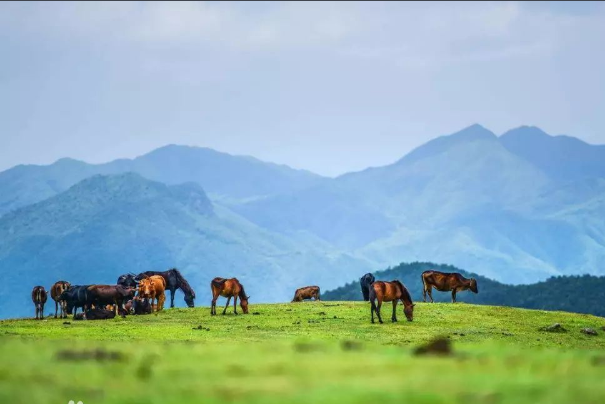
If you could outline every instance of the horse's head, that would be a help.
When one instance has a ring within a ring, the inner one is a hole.
[[[186,294],[184,298],[185,301],[188,307],[191,308],[195,307],[194,304],[195,294]]]
[[[404,305],[404,313],[408,321],[413,321],[413,313],[415,304],[410,304],[408,305]]]
[[[244,314],[248,314],[249,313],[248,308],[248,301],[250,297],[248,296],[244,297],[246,298],[240,298],[240,305],[242,309]]]
[[[471,278],[470,281],[470,287],[469,287],[472,292],[477,293],[478,293],[478,289],[476,280],[473,278]]]

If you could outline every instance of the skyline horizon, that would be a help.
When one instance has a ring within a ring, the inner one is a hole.
[[[134,160],[161,149],[172,146],[205,149],[234,157],[251,158],[264,163],[287,167],[294,170],[307,172],[325,178],[337,178],[344,175],[363,171],[368,169],[388,166],[394,164],[418,148],[436,139],[451,136],[477,126],[492,133],[495,137],[500,138],[510,132],[524,128],[531,128],[536,129],[548,136],[553,138],[562,137],[572,138],[591,146],[605,146],[605,143],[592,143],[580,137],[568,134],[551,134],[536,125],[524,124],[510,128],[499,134],[482,124],[477,122],[450,133],[436,136],[406,151],[403,151],[401,155],[393,160],[380,164],[367,166],[356,170],[342,171],[336,174],[331,175],[321,173],[305,167],[299,167],[287,162],[279,162],[260,158],[252,154],[243,154],[208,146],[198,144],[168,143],[152,148],[135,155],[127,156],[119,156],[100,161],[92,161],[72,156],[66,155],[44,163],[32,163],[24,162],[4,168],[0,166],[0,173],[7,171],[20,166],[38,166],[40,167],[53,165],[62,160],[71,160],[84,163],[91,165],[101,165],[120,160]]]

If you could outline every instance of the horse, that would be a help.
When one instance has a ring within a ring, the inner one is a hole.
[[[157,302],[156,311],[159,311],[163,309],[165,300],[165,290],[166,284],[165,280],[162,276],[158,275],[153,275],[147,278],[144,278],[139,282],[138,297],[144,299],[150,299],[152,306],[154,298]]]
[[[320,288],[317,286],[306,286],[308,287],[303,287],[296,290],[292,302],[300,302],[305,299],[309,299],[313,298],[316,300],[320,300]]]
[[[432,296],[432,287],[443,292],[448,291],[452,291],[452,303],[456,303],[456,292],[461,291],[470,290],[475,293],[478,293],[477,281],[473,278],[468,279],[464,277],[459,273],[446,273],[430,270],[422,273],[421,277],[423,284],[423,299],[426,303],[426,295],[429,295],[431,302],[434,302]]]
[[[43,311],[44,313],[44,306],[47,300],[48,294],[43,286],[35,286],[32,291],[32,300],[35,306],[35,319],[39,319],[42,320],[44,316]]]
[[[228,279],[217,277],[211,281],[212,300],[211,307],[211,315],[216,315],[216,302],[219,296],[227,297],[228,299],[222,314],[225,315],[231,299],[231,297],[234,297],[234,314],[237,315],[237,299],[240,298],[240,305],[244,314],[248,314],[248,301],[250,297],[246,295],[243,285],[235,278]]]
[[[72,285],[66,281],[57,281],[51,288],[50,293],[51,297],[55,302],[55,313],[54,318],[57,318],[57,314],[59,306],[60,306],[61,313],[60,318],[67,318],[66,307],[66,301],[60,299],[61,294],[68,289]]]
[[[369,273],[366,274],[360,278],[360,282],[361,290],[363,295],[364,301],[369,301],[369,293],[371,284],[375,281],[375,278],[373,274]]]
[[[380,323],[383,323],[380,312],[381,306],[383,301],[392,301],[393,305],[392,322],[397,322],[396,312],[396,308],[398,300],[401,300],[404,306],[404,313],[408,321],[413,321],[413,311],[415,305],[412,300],[409,292],[405,286],[398,280],[394,280],[390,282],[377,281],[373,283],[369,291],[369,297],[371,304],[371,322],[374,323],[374,312],[376,312]],[[376,304],[375,300],[378,300],[378,304]]]
[[[166,280],[166,289],[171,291],[171,308],[174,308],[174,297],[177,289],[181,289],[185,295],[184,299],[188,307],[193,308],[194,306],[194,300],[196,296],[194,291],[178,269],[174,268],[164,272],[158,271],[147,271],[139,274],[134,278],[138,282],[143,279],[153,275],[160,275]]]

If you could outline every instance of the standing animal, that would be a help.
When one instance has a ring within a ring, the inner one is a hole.
[[[103,308],[104,305],[113,305],[115,315],[118,315],[124,309],[123,304],[134,297],[136,291],[134,288],[126,287],[119,285],[92,285],[88,287],[89,298],[96,308]]]
[[[144,278],[139,282],[138,297],[151,300],[152,307],[154,299],[157,301],[156,311],[160,311],[164,308],[166,283],[164,278],[159,275],[153,275],[147,278]]]
[[[375,276],[371,273],[367,273],[360,278],[360,282],[361,290],[363,295],[364,301],[369,301],[369,296],[370,288],[371,284],[375,281]]]
[[[392,301],[393,303],[392,322],[397,322],[396,311],[396,307],[399,300],[401,300],[404,306],[403,311],[408,321],[413,321],[413,311],[415,306],[407,289],[399,280],[394,280],[390,282],[375,281],[370,288],[369,297],[371,304],[371,322],[374,323],[374,313],[376,313],[379,321],[381,324],[383,323],[380,311],[383,301]]]
[[[73,311],[73,317],[75,321],[77,314],[77,309],[82,308],[84,312],[92,305],[93,301],[88,289],[92,285],[72,285],[60,295],[59,300],[65,301],[66,305],[66,309],[67,313],[71,315]]]
[[[434,302],[432,296],[432,287],[441,292],[452,291],[452,303],[456,303],[456,293],[461,291],[470,290],[475,293],[478,293],[477,281],[473,278],[468,279],[464,277],[459,273],[445,273],[433,270],[429,270],[422,273],[421,277],[423,284],[423,301],[426,302],[426,295],[429,295],[431,302]]]
[[[158,271],[150,271],[142,272],[134,278],[138,282],[143,279],[153,275],[160,275],[166,280],[166,290],[170,290],[171,308],[174,308],[174,297],[177,289],[181,289],[185,296],[184,299],[188,307],[193,308],[194,306],[194,300],[196,296],[194,291],[178,269],[174,268],[164,272]]]
[[[232,297],[234,298],[234,314],[237,315],[237,299],[240,298],[240,305],[244,314],[248,314],[248,302],[250,297],[246,295],[243,285],[235,278],[228,279],[217,277],[211,281],[212,300],[211,305],[211,315],[216,315],[216,302],[219,296],[227,297],[228,299],[222,314],[225,315],[228,306]]]
[[[306,286],[308,287],[303,287],[296,290],[294,297],[292,302],[301,302],[305,299],[309,299],[313,298],[316,300],[320,300],[320,288],[317,286]]]
[[[48,294],[43,286],[35,286],[32,291],[32,300],[35,306],[35,319],[39,319],[42,320],[44,316],[44,306],[47,300]]]
[[[117,282],[116,284],[121,285],[125,287],[132,287],[136,288],[138,285],[138,283],[134,274],[130,273],[129,274],[125,274],[118,277]]]
[[[60,318],[67,318],[66,307],[66,302],[60,299],[61,294],[68,289],[72,285],[66,281],[57,281],[51,288],[50,293],[51,297],[55,302],[55,313],[54,318],[57,318],[57,313],[60,306]]]

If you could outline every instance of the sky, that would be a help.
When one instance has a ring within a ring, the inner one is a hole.
[[[48,164],[65,156],[95,163],[126,157],[132,158],[167,144],[202,146],[234,154],[242,154],[331,176],[393,162],[430,139],[479,123],[498,134],[522,125],[535,125],[551,134],[568,134],[594,144],[605,143],[605,3],[569,2],[546,3],[491,2],[384,2],[193,3],[65,2],[0,2],[0,171],[18,164]]]

